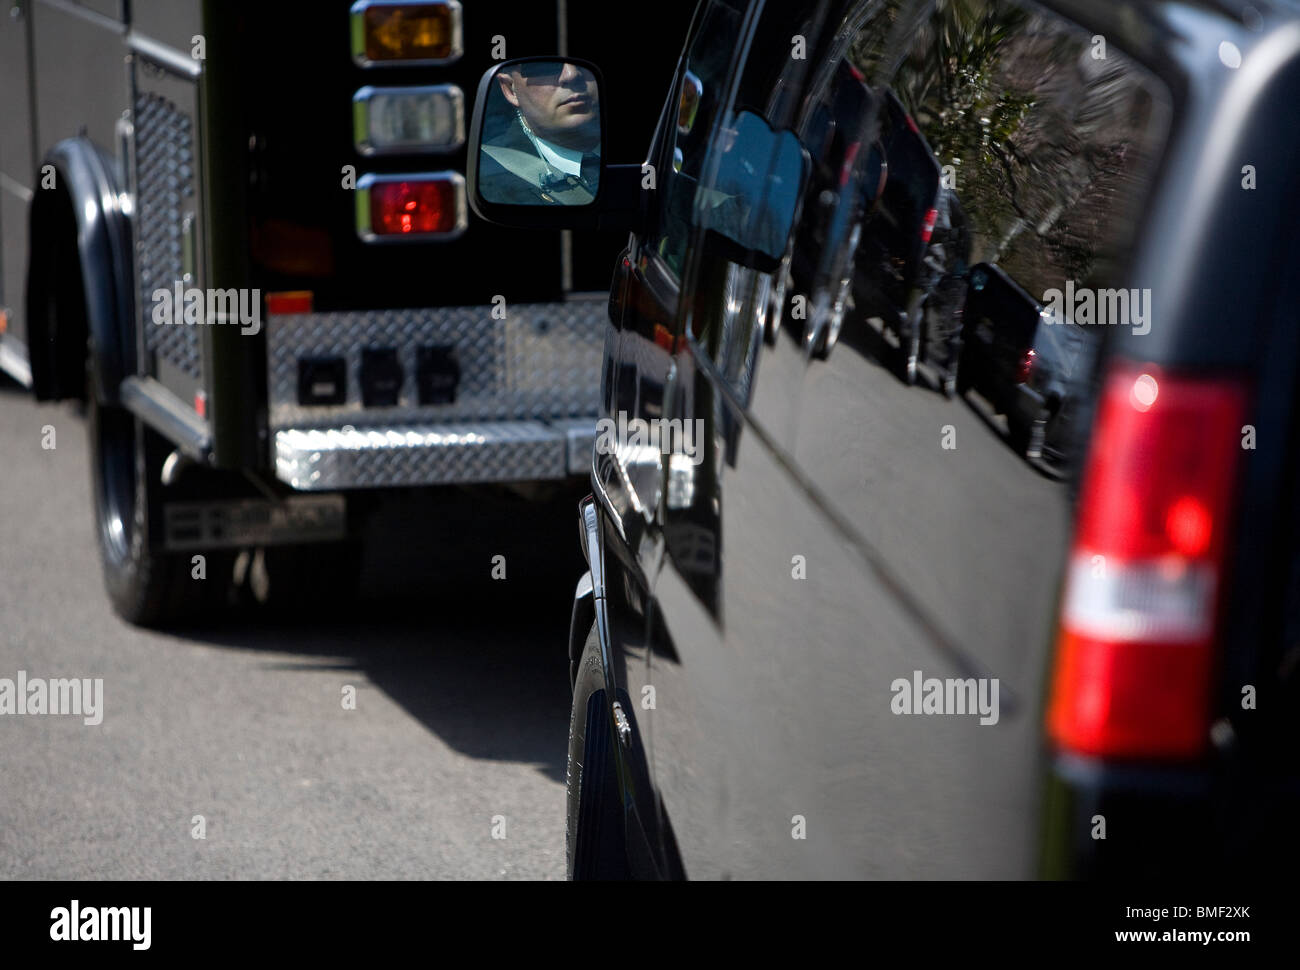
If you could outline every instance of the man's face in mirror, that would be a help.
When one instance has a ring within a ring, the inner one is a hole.
[[[519,111],[528,127],[539,137],[560,146],[583,152],[599,148],[600,118],[596,79],[591,71],[574,64],[555,61],[523,63],[498,73],[501,90],[507,101]]]

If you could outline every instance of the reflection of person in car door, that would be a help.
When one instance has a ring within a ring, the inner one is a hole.
[[[956,194],[941,186],[936,202],[936,221],[924,268],[929,278],[924,281],[924,287],[929,294],[926,307],[927,321],[927,358],[944,372],[945,387],[951,389],[954,385],[959,354],[962,324],[961,307],[965,294],[970,246],[964,212]]]
[[[570,62],[525,62],[499,71],[494,109],[500,121],[512,114],[501,133],[483,142],[480,172],[480,193],[489,202],[526,205],[549,204],[583,205],[591,202],[597,194],[600,168],[600,110],[595,76],[588,70]]]

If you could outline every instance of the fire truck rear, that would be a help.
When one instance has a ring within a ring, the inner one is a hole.
[[[198,0],[17,0],[0,27],[0,365],[43,400],[82,399],[88,412],[99,542],[112,604],[130,622],[160,625],[191,609],[221,584],[193,582],[198,573],[226,573],[242,551],[279,564],[286,585],[307,582],[317,595],[354,566],[364,517],[400,489],[507,488],[534,497],[564,490],[586,476],[595,429],[608,281],[617,241],[576,239],[560,232],[510,233],[472,218],[464,192],[466,93],[494,58],[595,47],[617,21],[606,14],[572,14],[567,3],[348,2],[292,3]],[[622,116],[640,126],[621,133],[635,152],[648,144],[653,117],[636,98],[655,99],[670,76],[685,18],[663,17],[662,43],[648,44],[607,87],[623,91]]]

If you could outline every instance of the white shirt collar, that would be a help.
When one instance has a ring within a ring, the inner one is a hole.
[[[534,133],[535,144],[543,158],[552,168],[566,175],[581,176],[583,152],[560,146],[543,139]]]

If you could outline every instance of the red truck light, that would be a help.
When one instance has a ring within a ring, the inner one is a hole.
[[[1103,388],[1093,445],[1083,479],[1078,524],[1065,584],[1055,674],[1047,718],[1048,734],[1058,748],[1083,754],[1108,757],[1193,758],[1203,751],[1208,733],[1215,654],[1216,615],[1221,596],[1246,400],[1246,388],[1237,381],[1161,374],[1155,368],[1120,365],[1111,371]]]
[[[367,241],[451,239],[461,234],[467,225],[467,214],[464,179],[456,172],[412,175],[366,175],[357,182],[357,232]]]

